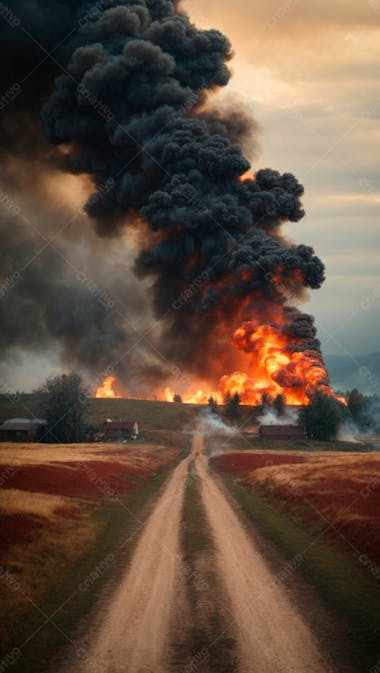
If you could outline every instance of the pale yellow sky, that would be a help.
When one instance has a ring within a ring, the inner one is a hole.
[[[380,285],[379,254],[380,174],[377,149],[380,141],[380,0],[334,0],[282,0],[236,0],[232,3],[225,0],[189,0],[182,5],[200,27],[217,28],[229,36],[235,53],[231,66],[235,76],[221,96],[238,95],[252,111],[261,126],[259,157],[253,163],[254,168],[267,166],[283,171],[291,171],[304,183],[306,192],[304,200],[307,216],[299,224],[287,226],[287,233],[299,242],[313,245],[327,266],[327,281],[322,289],[313,293],[305,310],[315,314],[325,352],[344,355],[380,351]]]

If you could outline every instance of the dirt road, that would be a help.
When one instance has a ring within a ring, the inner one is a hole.
[[[167,673],[168,669],[167,657],[169,637],[170,619],[176,596],[176,584],[181,567],[181,559],[179,545],[179,535],[182,505],[189,458],[186,458],[175,470],[164,492],[147,522],[133,556],[130,567],[121,583],[115,598],[109,607],[93,646],[86,655],[86,664],[81,669],[84,673]]]
[[[202,496],[210,526],[216,544],[220,574],[229,596],[233,614],[231,629],[235,634],[238,643],[240,664],[238,673],[306,673],[327,673],[330,669],[322,662],[316,642],[280,582],[277,582],[260,553],[255,548],[235,512],[213,478],[207,471],[207,460],[203,453],[203,438],[194,437],[195,449],[199,455],[196,463],[197,471],[201,481]]]
[[[185,485],[189,463],[193,461],[199,479],[202,498],[217,556],[217,573],[222,591],[227,598],[232,616],[225,628],[237,642],[239,663],[235,673],[330,673],[330,669],[322,660],[315,640],[285,589],[275,578],[212,474],[208,472],[202,437],[195,436],[192,453],[176,468],[145,526],[125,576],[103,619],[94,642],[87,654],[87,663],[80,669],[80,673],[167,673],[173,670],[169,655],[170,645],[177,645],[181,622],[173,623],[173,612],[178,610],[179,595],[178,591],[181,581],[180,527]],[[209,661],[210,671],[216,670]]]

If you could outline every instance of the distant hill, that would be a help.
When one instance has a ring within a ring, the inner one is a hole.
[[[375,394],[380,395],[380,353],[372,353],[372,354],[356,356],[326,356],[325,360],[330,373],[330,376],[333,387],[337,390],[346,391],[353,388],[357,388],[362,392],[371,395]]]
[[[207,409],[207,405],[201,405],[174,403],[157,401],[124,399],[90,399],[88,405],[88,419],[90,423],[97,424],[101,423],[108,417],[137,420],[143,428],[148,429],[165,430],[169,429],[178,431],[194,429],[196,420],[202,410]],[[251,420],[254,407],[241,405],[239,412],[239,423],[244,424]],[[220,413],[224,409],[219,407]],[[228,419],[223,419],[229,423]]]
[[[101,425],[107,417],[111,417],[129,420],[138,420],[143,428],[182,430],[190,424],[199,412],[200,407],[196,405],[185,405],[165,402],[125,399],[89,399],[87,413],[87,422],[93,425]],[[16,398],[12,402],[5,395],[0,401],[0,423],[10,418],[20,417],[31,418],[37,413],[36,399],[32,395],[26,400],[21,401]]]
[[[195,428],[197,418],[206,405],[181,404],[166,402],[146,400],[122,399],[93,399],[88,400],[87,413],[87,423],[100,429],[106,418],[129,420],[137,420],[143,432],[153,430],[190,431]],[[30,418],[38,412],[35,398],[31,395],[28,400],[10,402],[6,395],[4,400],[0,399],[0,423],[7,419],[19,417]],[[248,425],[252,423],[252,407],[241,405],[239,422]]]
[[[118,418],[130,420],[137,420],[143,429],[161,429],[182,430],[192,425],[195,416],[199,413],[200,407],[196,405],[187,405],[165,402],[146,400],[120,399],[90,399],[88,405],[88,419],[91,424],[100,424],[108,417]]]

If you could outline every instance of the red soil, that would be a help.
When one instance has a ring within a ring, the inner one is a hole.
[[[153,470],[148,466],[144,468],[124,463],[94,460],[93,461],[77,462],[65,462],[64,465],[76,468],[80,471],[91,474],[94,469],[100,476],[113,475],[115,476],[120,475],[124,480],[126,476],[140,478],[144,479],[152,475]]]
[[[13,545],[18,544],[26,544],[31,542],[38,537],[39,532],[43,525],[41,521],[30,515],[20,514],[10,514],[8,515],[2,515],[0,522],[1,529],[0,544],[0,550],[3,552]]]
[[[5,487],[9,489],[13,489],[72,497],[95,499],[117,496],[124,496],[130,493],[136,478],[147,478],[152,471],[115,462],[89,461],[81,463],[60,463],[56,465],[46,465],[20,466],[14,474],[10,475],[6,482]],[[0,471],[5,470],[7,466],[1,464]]]
[[[222,473],[229,474],[242,474],[264,467],[268,467],[274,465],[293,464],[305,462],[305,458],[301,456],[297,456],[290,454],[262,454],[239,452],[232,452],[212,458],[212,462],[217,470]]]
[[[271,486],[270,490],[271,496],[275,497],[276,503],[284,511],[308,524],[319,522],[322,530],[332,524],[331,528],[326,532],[331,540],[350,548],[353,553],[362,554],[368,554],[373,561],[380,562],[380,488],[375,489],[363,496],[363,484],[351,479],[331,478],[327,475],[318,481],[314,481],[309,484],[303,483],[301,491],[295,491],[282,487]]]

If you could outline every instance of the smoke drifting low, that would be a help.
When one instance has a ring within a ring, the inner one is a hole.
[[[241,148],[256,131],[256,124],[237,108],[217,111],[208,104],[207,94],[229,83],[228,63],[233,55],[228,39],[216,30],[197,30],[176,2],[161,0],[102,1],[95,3],[53,3],[47,8],[36,1],[33,14],[28,3],[16,0],[14,12],[30,23],[28,31],[50,48],[65,40],[37,70],[38,78],[30,78],[39,95],[17,100],[5,125],[5,153],[15,143],[24,161],[40,155],[42,164],[90,177],[96,190],[84,207],[98,234],[105,239],[124,236],[125,229],[135,232],[140,247],[135,262],[135,276],[151,284],[151,298],[155,316],[160,322],[160,331],[151,336],[161,359],[199,378],[212,377],[244,367],[243,349],[230,343],[231,336],[243,321],[255,321],[288,335],[292,352],[306,353],[312,367],[323,368],[322,385],[329,385],[312,318],[288,306],[292,298],[300,299],[306,288],[319,288],[324,280],[324,266],[309,246],[289,244],[281,235],[280,226],[287,221],[297,222],[305,215],[300,201],[304,189],[292,174],[265,169],[248,176],[251,167]],[[63,340],[65,356],[88,370],[99,371],[99,361],[116,362],[122,343],[129,343],[124,324],[111,310],[99,317],[89,304],[73,326],[73,300],[80,303],[81,292],[72,287],[58,290],[62,298],[58,312],[63,334],[57,334],[54,301],[35,296],[39,306],[46,335]],[[21,143],[11,119],[20,119],[27,108],[27,127],[35,139],[41,103],[45,99],[42,114],[46,138],[60,149],[53,150],[41,139],[37,148],[29,140]],[[11,48],[17,56],[11,79],[19,80],[30,50],[29,35],[19,30]],[[169,370],[154,363],[147,379],[163,381]],[[117,277],[117,295],[127,299],[129,282]],[[107,336],[104,342],[92,336],[93,329]],[[49,290],[56,296],[56,282]],[[142,360],[140,379],[145,377]]]
[[[79,246],[74,226],[85,226],[84,217],[80,217],[68,228],[70,213],[64,210],[58,214],[29,200],[23,202],[21,212],[7,213],[0,218],[0,258],[2,274],[0,289],[0,318],[2,327],[0,335],[0,349],[2,361],[16,360],[20,353],[47,353],[52,349],[68,368],[79,368],[98,385],[113,363],[119,360],[118,369],[120,376],[130,375],[142,384],[148,381],[152,369],[156,381],[157,371],[148,353],[144,353],[145,342],[141,343],[139,361],[129,355],[129,351],[139,339],[132,326],[144,305],[144,290],[131,280],[132,295],[128,299],[128,311],[124,310],[122,285],[125,275],[124,267],[116,264],[114,255],[104,264],[101,258],[105,252],[93,245],[89,248],[83,240]],[[32,210],[42,235],[38,234],[32,225],[32,220],[24,219],[23,212]],[[93,264],[98,258],[103,268],[94,273]],[[110,281],[105,277],[113,271]],[[43,191],[36,193],[42,199]],[[3,380],[2,391],[7,388]]]

